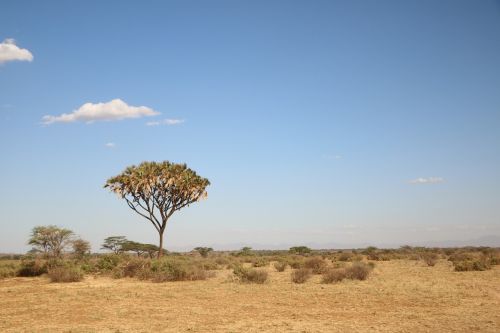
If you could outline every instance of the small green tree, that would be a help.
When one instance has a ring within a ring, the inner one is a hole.
[[[77,239],[72,241],[73,252],[77,258],[83,258],[86,254],[90,253],[90,251],[91,247],[89,242],[82,239]]]
[[[50,225],[48,226],[37,226],[32,229],[31,236],[28,242],[29,245],[32,245],[34,250],[38,252],[42,252],[45,256],[54,257],[61,257],[63,251],[71,244],[73,235],[74,235],[72,231],[68,229],[60,228],[54,225]]]
[[[197,247],[193,249],[198,252],[201,256],[205,258],[208,257],[209,253],[213,251],[213,248],[209,247]]]
[[[102,245],[101,249],[106,249],[112,251],[116,254],[123,252],[123,245],[128,241],[125,236],[110,236],[105,239],[103,244]]]
[[[163,248],[163,236],[168,221],[173,213],[207,196],[206,188],[210,185],[209,180],[198,175],[184,164],[177,164],[165,161],[163,162],[144,162],[137,166],[133,165],[127,168],[120,174],[107,180],[105,186],[125,200],[130,208],[139,215],[152,223],[159,235],[159,246],[158,257],[161,257]]]

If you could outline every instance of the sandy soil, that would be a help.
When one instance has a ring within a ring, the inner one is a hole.
[[[83,282],[67,284],[50,283],[46,278],[17,278],[0,280],[0,332],[300,332],[500,332],[500,266],[486,272],[453,272],[449,262],[441,261],[434,267],[425,267],[422,262],[408,261],[378,262],[373,273],[367,281],[350,281],[329,285],[321,284],[318,275],[303,285],[291,284],[290,269],[280,274],[270,267],[270,281],[263,285],[244,285],[231,280],[231,271],[218,271],[216,277],[206,281],[155,283],[127,279],[117,280],[101,277],[88,277]]]

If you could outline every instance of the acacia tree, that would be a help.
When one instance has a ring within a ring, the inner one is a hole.
[[[110,236],[105,239],[103,244],[102,245],[101,249],[107,249],[112,251],[116,254],[123,252],[122,246],[128,241],[125,236]]]
[[[201,256],[205,258],[208,257],[209,253],[213,251],[213,248],[209,247],[197,247],[193,249],[198,252]]]
[[[184,164],[178,164],[164,161],[162,162],[143,162],[139,165],[127,167],[122,173],[107,180],[104,187],[108,188],[126,201],[128,206],[138,214],[152,223],[159,235],[159,245],[158,258],[162,256],[163,251],[163,235],[169,218],[177,211],[207,196],[206,188],[210,185],[209,180],[198,175]]]
[[[45,256],[60,257],[63,250],[71,244],[73,235],[74,235],[72,231],[64,228],[60,228],[54,225],[50,225],[48,226],[37,226],[33,228],[28,244],[33,246],[33,249],[38,252],[43,252]]]
[[[86,254],[90,253],[91,247],[90,243],[88,241],[81,239],[77,239],[72,241],[72,246],[74,254],[79,258],[83,258]]]

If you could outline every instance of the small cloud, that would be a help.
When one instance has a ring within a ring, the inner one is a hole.
[[[422,178],[423,177],[415,179],[409,181],[410,184],[433,184],[440,183],[444,182],[444,179],[440,177],[434,177]]]
[[[173,125],[177,125],[185,122],[185,120],[181,119],[166,119],[159,121],[155,121],[147,122],[146,125],[149,126],[153,126],[166,125],[170,126]]]
[[[115,148],[116,146],[116,144],[112,142],[109,142],[105,144],[105,147],[110,148]]]
[[[148,107],[142,106],[130,106],[120,99],[115,99],[106,103],[85,103],[78,109],[69,114],[65,113],[58,116],[47,115],[42,118],[42,123],[48,125],[57,122],[61,122],[65,123],[81,121],[87,123],[91,123],[95,121],[116,121],[129,118],[139,118],[145,116],[153,116],[161,114]]]
[[[0,64],[5,63],[11,61],[27,61],[31,62],[33,59],[33,55],[29,50],[20,48],[16,45],[14,39],[9,38],[4,40],[0,45]]]

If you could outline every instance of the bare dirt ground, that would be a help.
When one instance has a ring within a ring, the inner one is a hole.
[[[115,280],[103,277],[88,277],[82,282],[66,284],[49,283],[48,278],[16,278],[0,280],[0,332],[377,332],[500,332],[500,266],[484,272],[453,272],[448,262],[442,260],[434,267],[426,267],[421,261],[395,261],[379,262],[367,281],[346,281],[330,285],[321,284],[319,275],[302,285],[290,283],[290,268],[280,274],[270,267],[270,281],[264,285],[242,284],[231,280],[231,271],[218,271],[217,276],[206,281],[154,283],[127,279]]]

